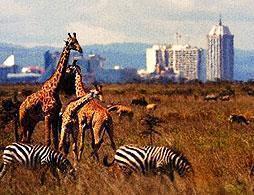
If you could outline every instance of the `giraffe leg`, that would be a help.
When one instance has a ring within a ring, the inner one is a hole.
[[[70,146],[70,133],[65,133],[65,137],[62,143],[62,147],[59,149],[63,150],[64,155],[66,158],[69,152]]]
[[[92,141],[92,147],[93,151],[90,156],[95,156],[95,158],[98,162],[99,160],[99,156],[97,152],[100,146],[97,144],[96,146],[93,139]]]
[[[26,142],[29,143],[31,142],[31,138],[35,127],[36,123],[32,123],[31,121],[31,123],[27,129],[27,138]]]
[[[102,143],[103,143],[103,138],[105,131],[104,122],[103,124],[99,123],[96,123],[94,127],[93,128],[93,140],[92,144],[93,152],[91,154],[92,157],[94,154],[98,161],[99,160],[98,155],[98,153],[97,153],[100,148]]]
[[[21,132],[20,136],[21,142],[25,143],[27,139],[27,127],[23,125],[21,125]]]
[[[108,122],[105,126],[105,128],[110,140],[112,149],[115,151],[116,151],[116,146],[114,140],[114,139],[113,124]]]
[[[48,146],[52,145],[51,144],[51,117],[49,114],[45,116],[45,144]]]
[[[21,142],[26,143],[28,140],[28,133],[29,129],[28,131],[30,124],[30,120],[28,119],[25,121],[24,119],[20,119],[21,123],[20,121],[21,131],[20,139],[21,137]]]
[[[80,146],[78,158],[78,161],[80,161],[84,150],[85,134],[86,128],[87,130],[87,125],[85,124],[82,126],[81,122],[79,125],[80,135],[81,135]]]
[[[60,115],[56,114],[53,121],[52,122],[52,127],[53,139],[54,147],[57,151],[59,146],[58,134],[60,133],[58,133],[59,129],[58,131],[59,126],[58,128],[59,124],[59,116]]]
[[[72,132],[73,146],[73,152],[75,164],[76,166],[76,162],[78,161],[78,130],[77,129],[73,129]]]

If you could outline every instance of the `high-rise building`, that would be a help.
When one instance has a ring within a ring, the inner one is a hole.
[[[155,71],[155,67],[159,66],[165,69],[165,70],[169,70],[176,74],[176,76],[190,80],[200,79],[202,49],[196,47],[192,47],[189,45],[165,45],[157,46],[159,45],[155,45],[151,48],[147,49],[146,57],[147,59],[147,71],[150,73]]]
[[[223,25],[221,19],[220,20],[218,25],[214,25],[211,30],[207,36],[208,42],[207,56],[206,65],[206,80],[211,81],[216,81],[217,79],[222,80],[226,80],[230,81],[233,80],[234,60],[234,35],[232,35],[228,27],[228,26]]]
[[[147,72],[150,73],[154,72],[156,67],[156,65],[163,66],[164,68],[165,64],[165,51],[166,47],[163,45],[153,45],[152,48],[147,48],[146,51],[146,58]]]
[[[184,78],[188,80],[193,80],[198,79],[200,80],[201,60],[202,53],[202,49],[196,47],[192,47],[189,45],[173,45],[172,47],[167,49],[166,52],[169,54],[165,55],[169,57],[168,62],[168,67],[172,69],[177,76],[178,74],[180,78]]]

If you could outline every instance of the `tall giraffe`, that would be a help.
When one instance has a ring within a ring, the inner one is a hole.
[[[111,146],[114,151],[116,148],[114,141],[113,126],[113,121],[111,116],[107,109],[102,106],[98,101],[93,99],[86,104],[81,107],[78,113],[78,119],[79,133],[81,134],[81,138],[79,152],[77,159],[80,160],[84,149],[84,145],[85,133],[86,130],[91,129],[92,139],[92,145],[93,151],[91,155],[94,153],[98,161],[98,156],[97,152],[99,149],[103,141],[103,136],[106,131],[109,136],[111,142]],[[87,95],[89,92],[85,87],[82,80],[82,75],[79,66],[75,65],[76,62],[74,60],[74,66],[69,67],[75,72],[75,84],[76,96],[79,98]],[[62,128],[60,148],[63,148],[63,144],[65,135]],[[75,137],[73,146],[74,156],[77,149],[77,139]],[[62,118],[64,124],[64,120],[68,120],[68,118]],[[78,132],[74,135],[78,136]]]
[[[57,126],[59,114],[60,110],[62,106],[59,95],[60,87],[63,81],[63,79],[66,69],[71,50],[75,50],[82,53],[82,49],[78,42],[76,38],[76,33],[73,33],[73,37],[69,32],[68,37],[57,66],[55,73],[45,82],[40,90],[34,93],[27,97],[25,101],[21,105],[19,111],[19,119],[21,128],[22,136],[22,142],[30,142],[32,134],[37,123],[44,119],[45,121],[45,141],[48,146],[51,144],[51,140],[50,135],[52,131],[53,137],[54,145],[57,150],[58,146],[58,137]]]

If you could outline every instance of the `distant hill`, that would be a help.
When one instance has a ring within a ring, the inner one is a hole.
[[[145,54],[146,48],[151,47],[151,44],[137,43],[114,43],[116,44],[98,45],[88,45],[83,47],[86,54],[97,53],[106,58],[105,68],[111,68],[115,65],[120,65],[123,67],[130,67],[139,69],[141,68],[145,68]],[[49,50],[52,52],[57,50],[61,52],[62,48],[45,47],[40,47],[26,48],[21,46],[15,45],[10,44],[0,43],[0,63],[2,63],[6,57],[12,53],[16,54],[15,55],[17,64],[21,66],[30,65],[37,65],[44,66],[44,60],[43,55],[45,51]],[[254,78],[254,68],[253,64],[254,60],[254,50],[245,50],[235,49],[235,71],[234,78],[237,80],[246,80]],[[204,68],[201,69],[204,70]]]

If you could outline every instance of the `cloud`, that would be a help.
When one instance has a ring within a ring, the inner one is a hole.
[[[0,17],[6,17],[17,16],[15,17],[22,16],[26,16],[30,14],[31,12],[31,8],[27,5],[20,3],[14,0],[10,0],[6,1],[7,0],[1,0],[0,3],[1,10],[0,15]]]
[[[130,0],[92,0],[78,0],[74,1],[66,0],[46,0],[40,1],[18,0],[0,0],[1,9],[0,16],[1,25],[0,32],[0,39],[7,42],[31,45],[35,44],[42,45],[49,45],[62,46],[62,40],[65,38],[68,31],[75,31],[81,35],[82,42],[86,44],[91,44],[100,43],[105,44],[113,42],[146,42],[150,43],[165,42],[173,43],[176,31],[180,33],[185,37],[189,37],[190,43],[197,46],[206,47],[206,35],[214,24],[218,23],[219,15],[222,14],[223,22],[230,27],[231,31],[235,34],[235,43],[236,47],[247,48],[254,48],[249,43],[254,42],[254,38],[250,32],[253,30],[254,14],[254,7],[250,6],[253,0],[243,0],[239,1],[225,0]]]
[[[78,37],[78,39],[81,44],[83,43],[87,45],[88,44],[104,44],[120,42],[127,41],[131,41],[128,37],[121,33],[108,30],[102,27],[94,26],[79,22],[73,22],[75,23],[71,23],[66,27],[66,31],[69,32],[76,32]]]

